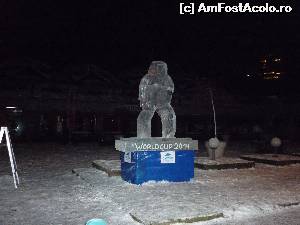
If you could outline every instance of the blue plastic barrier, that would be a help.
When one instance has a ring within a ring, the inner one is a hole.
[[[190,181],[194,176],[194,150],[161,151],[151,151],[145,151],[121,152],[121,173],[122,179],[128,182],[135,184],[141,184],[148,181],[162,181],[179,182]]]

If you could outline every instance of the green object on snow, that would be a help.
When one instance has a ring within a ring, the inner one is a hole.
[[[94,218],[96,219],[92,219],[87,222],[86,225],[107,225],[106,221],[105,221],[102,219],[98,219]]]

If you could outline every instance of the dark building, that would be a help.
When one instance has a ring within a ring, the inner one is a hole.
[[[91,140],[102,142],[110,142],[121,136],[136,136],[136,119],[140,110],[138,99],[138,86],[144,71],[143,69],[136,69],[119,74],[113,74],[102,69],[98,66],[90,64],[80,65],[65,64],[52,66],[33,60],[21,60],[23,61],[3,62],[0,66],[0,80],[1,126],[8,125],[16,140],[60,140],[64,142]],[[198,76],[185,74],[181,76],[174,76],[175,92],[172,102],[177,116],[177,131],[176,136],[181,137],[189,136],[199,139],[205,139],[213,135],[213,115],[209,90],[212,90],[217,114],[217,126],[219,135],[233,134],[238,137],[241,130],[245,128],[250,132],[253,125],[258,122],[267,127],[270,119],[280,121],[282,127],[286,123],[291,123],[292,118],[297,125],[299,108],[299,104],[289,103],[281,98],[257,98],[253,98],[232,92],[230,87],[224,88],[222,80],[203,78],[191,78]],[[159,117],[155,115],[152,122],[153,136],[160,136],[161,125]],[[243,131],[243,136],[249,138],[248,134]]]
[[[262,59],[260,61],[261,71],[261,75],[264,80],[275,80],[284,78],[285,75],[286,77],[286,70],[284,67],[284,59],[280,57],[272,55],[267,55],[269,56],[262,57]]]

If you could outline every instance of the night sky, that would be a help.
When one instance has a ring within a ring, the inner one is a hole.
[[[221,73],[225,71],[239,71],[254,65],[261,56],[267,54],[276,54],[288,58],[290,62],[298,63],[299,59],[300,22],[298,9],[293,5],[293,13],[275,14],[229,14],[179,15],[179,2],[151,1],[83,1],[23,0],[18,1],[2,0],[0,4],[0,52],[1,60],[28,57],[51,63],[69,62],[74,63],[93,63],[105,69],[115,72],[137,67],[144,67],[154,60],[165,60],[172,71],[172,65],[178,65],[186,71],[201,74]],[[212,5],[216,1],[210,1]],[[288,3],[282,1],[283,5]]]

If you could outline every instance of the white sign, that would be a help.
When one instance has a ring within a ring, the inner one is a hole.
[[[172,150],[170,149],[179,150],[185,150],[190,149],[190,144],[188,143],[183,143],[183,144],[179,142],[180,143],[171,143],[153,144],[149,143],[147,144],[142,142],[141,144],[136,143],[132,143],[132,147],[134,147],[138,150]]]
[[[124,162],[131,163],[131,152],[126,152],[124,155]]]
[[[162,151],[164,152],[160,152],[161,156],[161,163],[164,164],[175,163],[175,151]]]

